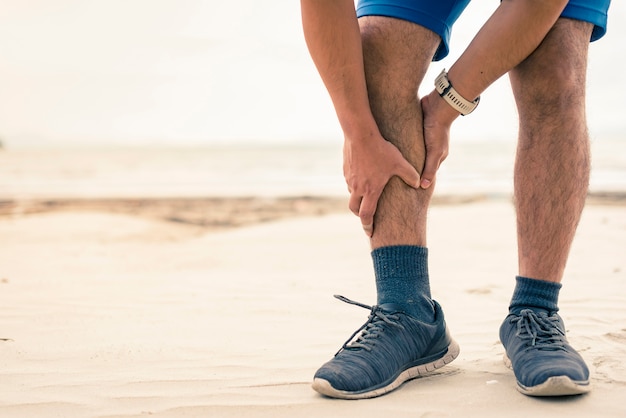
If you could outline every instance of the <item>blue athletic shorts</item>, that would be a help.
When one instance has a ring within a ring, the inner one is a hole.
[[[437,61],[445,57],[449,51],[449,43],[452,26],[471,0],[359,0],[357,8],[357,17],[372,15],[392,17],[413,22],[431,30],[441,36],[442,41],[432,61]],[[561,16],[568,18],[589,22],[595,25],[592,35],[591,42],[599,39],[606,33],[608,8],[611,0],[570,0]]]

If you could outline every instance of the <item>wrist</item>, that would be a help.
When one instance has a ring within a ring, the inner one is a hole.
[[[364,141],[376,136],[381,136],[377,125],[373,117],[370,112],[362,112],[360,115],[352,117],[344,117],[340,119],[340,123],[345,139],[352,142],[360,141]]]
[[[424,115],[428,114],[431,123],[432,122],[437,121],[442,124],[451,125],[455,119],[461,115],[458,111],[451,107],[440,95],[435,89],[429,94],[422,99],[422,103]]]

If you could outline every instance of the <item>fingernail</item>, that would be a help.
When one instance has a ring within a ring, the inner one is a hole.
[[[371,224],[368,225],[363,225],[363,229],[365,233],[368,237],[372,237],[373,225]]]
[[[425,189],[429,187],[431,183],[429,180],[424,179],[424,180],[421,181],[421,187]]]

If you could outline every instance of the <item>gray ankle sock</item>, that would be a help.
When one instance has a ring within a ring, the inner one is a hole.
[[[376,279],[377,295],[377,304],[393,303],[400,306],[405,313],[414,317],[428,322],[433,320],[434,314],[434,309],[431,297],[428,272],[428,250],[424,247],[403,245],[383,247],[373,250],[372,255]]]

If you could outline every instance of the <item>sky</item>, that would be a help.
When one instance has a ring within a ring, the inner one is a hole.
[[[281,142],[340,141],[342,136],[331,103],[308,54],[301,29],[299,2],[294,0],[274,0],[270,2],[243,0],[236,2],[188,0],[22,0],[0,3],[0,141],[9,146],[61,144],[98,145],[177,145],[246,142]],[[626,80],[617,76],[626,63],[624,43],[626,29],[619,22],[626,22],[626,3],[616,0],[612,6],[608,34],[602,41],[592,44],[589,71],[589,117],[591,130],[598,135],[622,135],[625,127],[623,95],[626,91]],[[517,125],[514,105],[507,78],[503,77],[486,92],[477,111],[454,124],[452,136],[460,139],[514,139]],[[472,2],[455,27],[452,38],[452,52],[448,58],[432,65],[420,94],[425,94],[432,89],[431,82],[443,68],[449,68],[479,28],[499,3],[495,0],[477,0]]]

